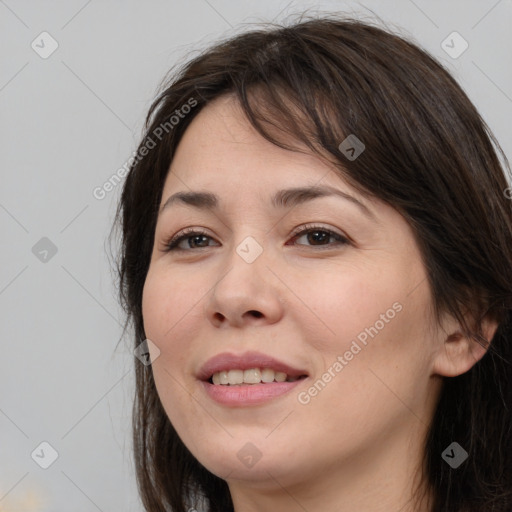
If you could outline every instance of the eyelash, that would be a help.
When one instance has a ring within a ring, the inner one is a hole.
[[[188,251],[195,250],[191,248],[183,249],[178,247],[182,240],[196,236],[204,236],[208,238],[213,238],[204,231],[198,228],[186,228],[166,242],[164,252],[179,251]],[[345,245],[350,243],[348,238],[322,226],[308,224],[301,227],[292,234],[292,239],[300,238],[300,236],[314,232],[320,232],[325,233],[337,239],[337,243],[333,245]],[[332,248],[332,244],[327,244],[324,246],[321,245],[317,246],[311,245],[308,247],[315,247],[319,250]],[[197,249],[204,249],[208,247],[201,247]]]

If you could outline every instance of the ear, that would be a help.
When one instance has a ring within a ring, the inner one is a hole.
[[[443,322],[444,327],[439,329],[438,346],[434,352],[433,374],[449,377],[454,377],[465,373],[471,369],[485,354],[489,348],[492,340],[498,327],[498,323],[489,317],[485,317],[481,323],[481,329],[482,337],[477,338],[464,334],[460,324],[451,316],[447,321]],[[469,324],[473,326],[474,322]]]

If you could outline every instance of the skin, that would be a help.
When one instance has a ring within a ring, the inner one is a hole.
[[[457,333],[459,325],[447,315],[439,325],[431,316],[432,297],[419,250],[408,223],[396,210],[377,200],[363,197],[336,174],[332,167],[314,155],[287,151],[266,141],[248,124],[235,101],[226,95],[205,106],[187,129],[177,149],[162,193],[162,205],[175,191],[211,191],[220,197],[219,211],[201,210],[175,202],[158,219],[152,256],[143,294],[143,314],[146,336],[161,350],[152,367],[158,392],[167,415],[187,448],[209,471],[227,481],[237,512],[322,510],[328,512],[429,511],[426,499],[418,509],[410,502],[414,485],[424,485],[417,473],[423,463],[422,441],[434,412],[444,376],[463,374],[484,355],[484,349]],[[258,406],[228,407],[215,403],[206,395],[195,375],[208,358],[225,351],[239,352],[258,350],[308,372],[308,377],[289,393]],[[374,214],[371,219],[355,203],[335,196],[318,198],[289,209],[274,209],[269,197],[279,189],[303,185],[329,185],[358,199]],[[361,332],[374,325],[397,302],[402,308],[377,332],[338,373],[331,368]],[[202,228],[210,239],[184,238],[181,251],[164,252],[168,239],[186,227]],[[293,235],[295,229],[313,223],[350,239],[345,245],[326,235],[319,244],[311,234]],[[264,249],[254,262],[248,264],[235,249],[249,235]],[[298,400],[330,367],[332,379],[305,405]],[[262,455],[251,468],[242,464],[236,454],[250,441]],[[488,324],[485,331],[491,336],[496,326]]]

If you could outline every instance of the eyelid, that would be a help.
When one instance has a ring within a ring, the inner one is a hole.
[[[185,239],[194,235],[200,235],[205,236],[211,239],[215,239],[203,228],[195,227],[188,227],[178,231],[175,235],[174,235],[164,241],[163,252],[180,251],[190,251],[193,249],[188,249],[184,250],[177,247],[177,244],[181,243]],[[174,247],[170,246],[174,245]]]
[[[292,231],[291,238],[295,237],[299,234],[309,231],[313,230],[324,231],[331,233],[333,235],[341,237],[339,238],[344,238],[350,241],[349,237],[343,233],[339,233],[332,228],[324,226],[314,223],[306,223],[308,224],[303,224],[299,226]]]

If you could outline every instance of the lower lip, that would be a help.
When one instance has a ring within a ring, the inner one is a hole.
[[[230,406],[242,406],[262,404],[287,393],[306,379],[302,378],[292,382],[278,382],[257,384],[235,385],[216,385],[202,381],[201,383],[209,397],[220,404]]]

